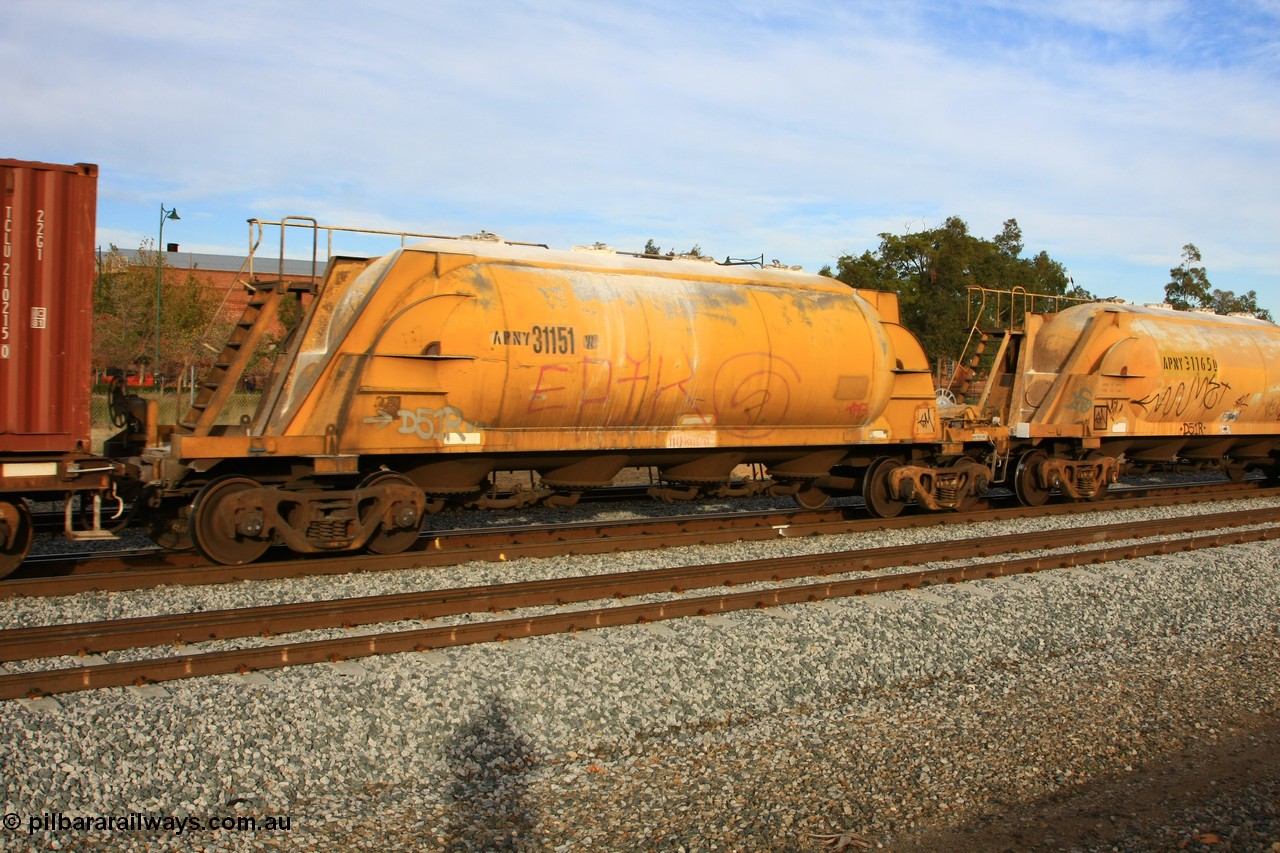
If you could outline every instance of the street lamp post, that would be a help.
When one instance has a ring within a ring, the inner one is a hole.
[[[159,385],[160,344],[161,326],[161,301],[164,255],[163,230],[166,219],[173,220],[181,219],[175,209],[166,209],[162,203],[161,207],[157,248],[156,312],[155,345],[155,357],[153,363],[153,385],[158,391]]]

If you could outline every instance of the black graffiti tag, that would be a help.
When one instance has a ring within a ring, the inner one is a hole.
[[[1212,376],[1198,376],[1190,380],[1168,385],[1160,392],[1134,402],[1150,415],[1172,415],[1182,417],[1190,407],[1197,404],[1207,411],[1219,405],[1230,386],[1227,382],[1219,382],[1216,374]]]

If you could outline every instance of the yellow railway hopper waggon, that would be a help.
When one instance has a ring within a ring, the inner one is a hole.
[[[1280,326],[1250,317],[1229,316],[1103,302],[1076,306],[1056,314],[1027,314],[1021,330],[1002,335],[991,375],[973,416],[980,423],[1002,422],[1010,428],[1010,452],[1017,460],[1010,474],[1015,491],[1025,504],[1042,505],[1055,489],[1074,499],[1096,498],[1122,470],[1173,462],[1219,468],[1238,480],[1254,467],[1275,476],[1280,468]]]
[[[255,417],[235,427],[213,423],[255,330],[271,317],[283,293],[260,289],[201,397],[182,423],[163,427],[139,411],[131,427],[142,491],[153,539],[175,548],[193,544],[214,561],[233,564],[254,560],[275,542],[300,552],[359,549],[391,553],[409,546],[430,514],[449,506],[505,506],[536,501],[565,506],[589,489],[608,485],[625,465],[655,469],[654,495],[667,501],[709,495],[790,494],[803,506],[820,506],[830,494],[863,493],[873,513],[894,515],[905,501],[900,487],[889,493],[890,478],[900,468],[911,477],[914,498],[936,508],[966,506],[991,483],[995,443],[989,430],[963,428],[955,438],[941,422],[928,366],[916,340],[898,323],[896,294],[853,290],[832,279],[791,270],[510,244],[494,239],[439,239],[409,246],[375,260],[334,259],[276,365]],[[492,493],[491,478],[499,471],[533,471],[531,487],[513,495]],[[735,480],[733,470],[745,463],[768,476]]]

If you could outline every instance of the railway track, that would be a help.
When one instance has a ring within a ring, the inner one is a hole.
[[[411,550],[395,555],[365,554],[262,562],[238,566],[211,566],[196,553],[154,552],[34,561],[0,584],[0,597],[67,595],[91,590],[112,591],[149,588],[168,584],[195,585],[445,566],[471,561],[503,561],[516,558],[608,553],[801,536],[842,534],[949,524],[962,524],[1039,515],[1067,515],[1204,501],[1280,496],[1280,486],[1250,482],[1197,484],[1193,487],[1151,486],[1116,488],[1101,502],[1055,502],[1039,508],[1021,507],[1012,500],[993,500],[966,513],[911,513],[892,519],[866,518],[857,506],[812,510],[718,513],[636,520],[504,527],[428,533]]]
[[[1005,536],[947,542],[946,565],[905,571],[890,568],[937,562],[938,543],[903,547],[466,588],[354,599],[0,631],[0,661],[12,663],[117,650],[427,619],[556,605],[557,612],[436,626],[188,654],[163,655],[144,660],[0,674],[0,698],[15,698],[280,667],[640,623],[968,581],[1204,548],[1280,538],[1280,526],[1271,507],[1238,512],[1044,532],[1016,538]],[[766,588],[683,596],[689,590],[759,583],[769,584]],[[658,593],[671,594],[661,600],[619,605],[612,600]],[[849,573],[863,576],[790,584],[786,581]],[[1011,558],[1020,551],[1066,549],[1065,553]],[[564,605],[604,600],[611,603],[570,610]]]

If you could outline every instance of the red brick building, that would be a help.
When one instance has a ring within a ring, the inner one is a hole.
[[[167,275],[189,272],[207,289],[209,297],[219,305],[218,319],[233,322],[240,317],[249,298],[250,286],[255,282],[285,280],[304,284],[312,280],[312,265],[310,261],[287,259],[283,260],[283,272],[279,259],[252,258],[252,267],[245,256],[184,252],[179,250],[178,244],[168,244],[164,256]],[[121,250],[120,254],[131,264],[137,263],[138,251]],[[318,282],[324,277],[325,261],[317,260],[314,279]]]

